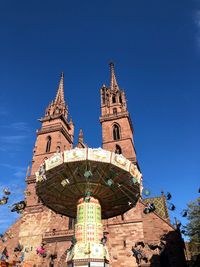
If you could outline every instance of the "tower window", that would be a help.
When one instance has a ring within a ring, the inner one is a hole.
[[[72,230],[74,225],[74,221],[73,218],[69,217],[68,228],[70,230]]]
[[[119,140],[120,138],[120,130],[118,125],[116,123],[113,127],[113,139],[115,140]]]
[[[122,150],[120,146],[118,145],[116,145],[115,153],[118,154],[122,154]]]
[[[113,114],[116,115],[117,115],[117,108],[113,108]]]
[[[116,96],[112,96],[112,103],[116,103]]]
[[[103,93],[102,100],[102,104],[105,104],[105,95]]]
[[[56,148],[56,152],[59,153],[60,153],[61,150],[60,146],[57,146]]]
[[[47,138],[46,151],[46,152],[50,152],[51,144],[51,136],[48,136]]]
[[[68,225],[68,229],[71,230],[73,230],[75,227],[76,219],[69,217]]]
[[[122,98],[120,94],[119,98],[119,102],[122,103]]]
[[[106,93],[105,88],[102,88],[102,104],[105,104],[106,97]]]

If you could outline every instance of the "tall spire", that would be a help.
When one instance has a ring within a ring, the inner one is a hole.
[[[110,87],[111,91],[119,91],[119,87],[117,83],[116,77],[115,75],[114,64],[112,61],[110,64],[110,73],[111,77],[110,82]]]
[[[65,103],[64,96],[64,74],[65,73],[61,72],[61,76],[59,84],[58,89],[54,103],[56,104],[61,103],[59,104],[63,104]]]
[[[45,118],[49,118],[50,117],[52,118],[56,116],[57,117],[61,115],[63,115],[67,120],[68,112],[68,108],[66,104],[65,105],[64,94],[64,74],[62,71],[61,75],[57,92],[55,99],[55,100],[50,103],[45,112]]]

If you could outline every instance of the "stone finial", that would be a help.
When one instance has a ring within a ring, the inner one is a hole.
[[[70,119],[69,123],[71,126],[74,125],[72,118],[71,116]]]
[[[84,144],[83,131],[84,130],[80,129],[78,139],[78,143],[76,147],[81,148],[83,148],[88,147],[86,146],[88,145]]]
[[[81,128],[79,132],[78,143],[83,143],[83,130]]]

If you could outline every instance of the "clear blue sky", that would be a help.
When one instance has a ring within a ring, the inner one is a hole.
[[[135,131],[135,144],[138,158],[144,178],[144,186],[151,189],[152,196],[160,194],[161,189],[171,192],[177,210],[170,215],[180,217],[181,210],[186,207],[186,203],[196,198],[200,179],[199,153],[200,149],[200,104],[200,1],[194,0],[150,0],[115,0],[69,1],[65,0],[21,1],[2,0],[0,4],[0,121],[1,125],[0,138],[0,190],[5,186],[10,187],[13,193],[8,204],[0,209],[0,232],[4,231],[18,216],[9,212],[8,206],[14,202],[23,198],[24,182],[26,168],[32,157],[32,151],[36,136],[34,131],[41,126],[37,119],[42,116],[47,105],[55,96],[59,78],[60,72],[65,71],[65,97],[69,107],[69,111],[75,124],[76,142],[79,129],[83,128],[86,143],[92,147],[99,147],[101,143],[101,129],[99,121],[100,111],[100,100],[99,89],[103,83],[109,84],[109,71],[108,64],[110,60],[114,60],[116,67],[116,74],[120,87],[125,89],[128,100],[128,105]]]

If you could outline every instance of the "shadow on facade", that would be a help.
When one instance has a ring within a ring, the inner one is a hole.
[[[184,250],[185,250],[185,245],[179,230],[174,230],[176,231],[171,231],[163,236],[161,239],[161,243],[163,247],[160,252],[160,256],[155,254],[149,259],[149,263],[150,263],[149,267],[187,267]]]

